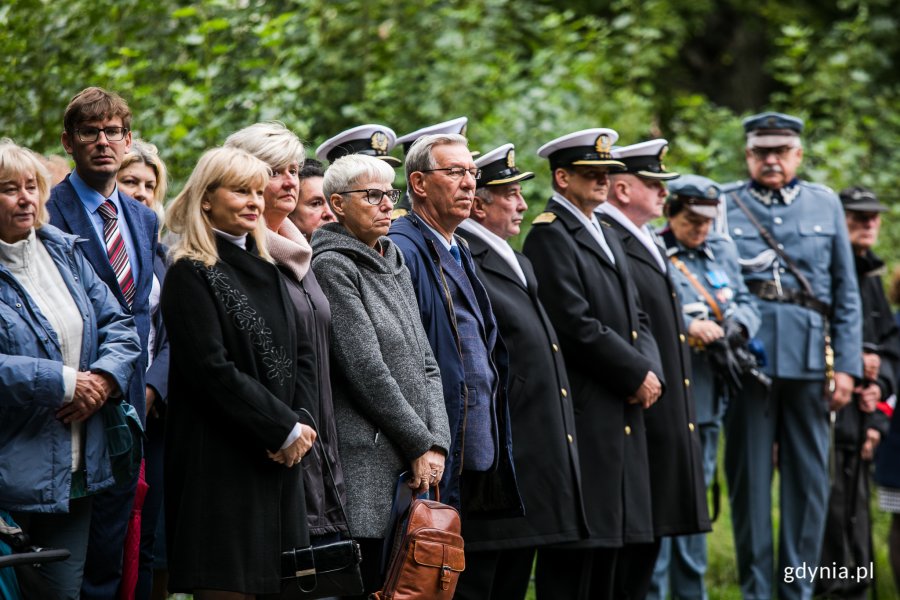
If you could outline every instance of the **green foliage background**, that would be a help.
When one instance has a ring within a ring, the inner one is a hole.
[[[741,117],[763,109],[787,110],[808,120],[805,176],[838,189],[849,184],[867,184],[888,201],[895,201],[899,176],[891,159],[900,142],[900,116],[897,109],[900,42],[893,0],[782,1],[692,0],[211,0],[191,3],[172,0],[10,0],[0,6],[0,76],[5,92],[0,97],[0,133],[43,153],[60,153],[61,115],[70,97],[89,84],[118,90],[133,106],[135,133],[157,144],[171,171],[176,192],[203,150],[221,143],[230,132],[261,119],[279,119],[296,131],[312,148],[340,130],[366,122],[383,122],[400,134],[448,118],[467,114],[473,148],[486,150],[508,141],[516,143],[519,164],[540,174],[526,189],[533,216],[542,209],[549,185],[546,166],[533,153],[546,140],[582,127],[610,126],[619,130],[623,144],[663,135],[672,142],[668,167],[728,181],[743,176]],[[882,252],[899,259],[900,228],[887,227]]]
[[[176,192],[203,150],[221,143],[230,132],[261,119],[279,119],[314,147],[338,131],[366,122],[384,122],[400,134],[445,119],[467,114],[472,148],[489,149],[508,141],[516,143],[519,165],[540,175],[526,190],[533,215],[541,210],[549,185],[546,166],[533,153],[544,141],[582,127],[612,126],[627,144],[662,135],[672,142],[669,167],[726,181],[743,177],[741,117],[766,108],[788,111],[807,119],[805,176],[838,189],[849,184],[866,184],[893,203],[899,177],[891,161],[900,141],[900,116],[897,109],[900,46],[894,0],[843,0],[832,2],[762,0],[753,4],[732,0],[265,0],[208,0],[192,3],[169,0],[11,0],[0,6],[0,76],[8,85],[0,98],[0,133],[43,153],[60,153],[61,115],[70,97],[89,84],[118,90],[133,106],[135,134],[156,143],[170,168]],[[882,251],[894,259],[900,232],[888,226]]]
[[[618,0],[545,2],[538,0],[418,0],[209,0],[193,3],[164,0],[72,0],[64,4],[41,0],[14,0],[0,7],[0,81],[6,82],[0,101],[0,133],[41,152],[60,152],[61,115],[70,97],[89,84],[115,89],[128,99],[135,113],[134,132],[159,146],[178,188],[204,149],[221,143],[230,132],[261,119],[279,119],[314,147],[343,128],[379,121],[402,133],[455,116],[468,115],[473,148],[489,149],[507,141],[516,143],[520,166],[540,174],[527,191],[532,215],[541,209],[549,186],[546,167],[533,153],[544,141],[579,128],[602,125],[617,128],[624,144],[662,135],[671,140],[670,167],[727,181],[743,176],[740,117],[767,108],[789,111],[808,119],[805,176],[838,189],[849,184],[868,184],[886,200],[895,201],[898,175],[890,159],[900,142],[897,59],[900,49],[892,0],[787,3],[698,0]],[[882,250],[893,259],[900,232],[888,226]]]
[[[71,96],[90,84],[121,92],[133,108],[135,134],[156,143],[169,166],[176,193],[204,149],[222,143],[230,132],[259,120],[278,118],[299,134],[312,148],[343,129],[371,121],[386,124],[400,134],[452,117],[467,115],[472,148],[487,150],[508,141],[516,143],[519,166],[539,174],[525,189],[532,217],[542,209],[550,187],[547,167],[534,153],[543,142],[579,128],[613,126],[626,144],[662,135],[671,141],[668,168],[728,181],[744,176],[741,117],[766,109],[784,110],[807,119],[805,177],[838,189],[855,183],[869,186],[893,207],[886,217],[879,251],[893,263],[900,259],[900,175],[894,156],[900,144],[900,43],[895,0],[498,0],[67,0],[7,0],[0,4],[0,134],[43,153],[63,153],[59,140],[63,111]]]

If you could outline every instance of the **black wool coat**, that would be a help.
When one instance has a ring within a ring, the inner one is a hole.
[[[510,354],[508,393],[517,481],[525,508],[525,517],[463,522],[463,533],[467,549],[484,550],[531,547],[581,539],[586,533],[586,518],[582,501],[580,474],[572,398],[559,341],[537,294],[538,285],[530,261],[518,252],[515,256],[525,275],[527,288],[500,255],[478,236],[460,227],[456,233],[467,240],[479,279],[486,289],[503,339]]]
[[[524,253],[532,262],[539,287],[538,294],[559,337],[573,394],[583,493],[590,538],[581,544],[586,547],[619,547],[626,543],[643,543],[653,541],[649,472],[643,410],[640,405],[628,403],[627,398],[635,393],[651,370],[662,379],[658,350],[639,305],[626,257],[617,236],[607,229],[603,232],[617,262],[614,266],[581,222],[564,207],[552,199],[546,208],[549,213],[533,225],[524,244]]]
[[[702,449],[690,387],[690,349],[684,329],[682,307],[669,274],[670,262],[665,260],[666,272],[662,271],[648,249],[626,228],[608,215],[603,215],[601,222],[619,235],[630,265],[632,275],[639,294],[642,308],[649,316],[651,332],[658,346],[667,385],[663,394],[655,404],[644,412],[650,467],[654,530],[656,537],[689,534],[710,531],[710,526],[702,464]]]
[[[169,587],[172,592],[188,592],[199,587],[255,594],[280,592],[280,552],[285,548],[308,545],[302,469],[299,465],[288,468],[269,459],[266,451],[277,452],[298,420],[295,392],[297,357],[294,310],[277,267],[223,239],[216,239],[220,259],[212,269],[183,258],[170,267],[162,292],[161,306],[170,341],[170,372],[165,464],[166,533],[170,576]]]

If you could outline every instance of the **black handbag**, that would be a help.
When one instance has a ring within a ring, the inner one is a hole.
[[[352,539],[352,531],[349,539],[322,545],[283,551],[281,559],[282,585],[281,600],[310,600],[335,596],[351,596],[363,594],[364,590],[360,565],[362,560],[360,544]],[[323,453],[325,467],[334,486],[340,507],[349,531],[350,525],[326,453]],[[305,409],[301,409],[307,414],[317,432],[318,427],[312,415]]]

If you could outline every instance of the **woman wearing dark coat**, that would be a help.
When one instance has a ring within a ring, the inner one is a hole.
[[[386,237],[393,205],[400,192],[391,188],[394,172],[385,162],[363,155],[349,155],[336,160],[326,172],[323,188],[338,222],[323,226],[313,234],[314,268],[332,309],[333,392],[341,455],[346,481],[350,526],[362,549],[365,593],[377,590],[382,584],[380,569],[383,541],[388,532],[394,490],[401,472],[411,471],[410,487],[420,492],[441,481],[450,436],[440,374],[420,320],[410,277],[398,248]]]
[[[299,422],[295,389],[297,357],[294,310],[280,273],[265,248],[263,191],[269,180],[269,166],[242,150],[219,147],[204,154],[181,193],[169,207],[169,228],[181,235],[164,286],[161,304],[170,344],[169,412],[166,435],[165,481],[166,529],[171,591],[192,592],[197,599],[244,598],[280,592],[280,552],[308,544],[302,471],[298,464],[315,439],[315,432]]]
[[[317,441],[303,462],[304,482],[308,525],[313,546],[338,540],[341,534],[348,534],[344,512],[345,499],[343,473],[338,451],[337,433],[332,400],[329,356],[331,316],[330,307],[310,266],[312,250],[306,238],[287,216],[296,208],[300,188],[299,171],[304,159],[304,146],[296,135],[279,122],[261,122],[229,135],[225,145],[244,149],[268,164],[273,174],[264,192],[267,249],[282,273],[295,310],[301,347],[297,388],[301,404],[310,413],[301,412],[301,420],[307,424],[318,426]]]

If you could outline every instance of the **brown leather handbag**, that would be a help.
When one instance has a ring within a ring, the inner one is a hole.
[[[387,575],[383,589],[371,595],[374,600],[451,600],[454,595],[459,576],[465,567],[464,544],[461,534],[461,525],[459,513],[455,508],[439,502],[439,493],[435,487],[436,501],[413,499],[408,510],[398,522]]]

